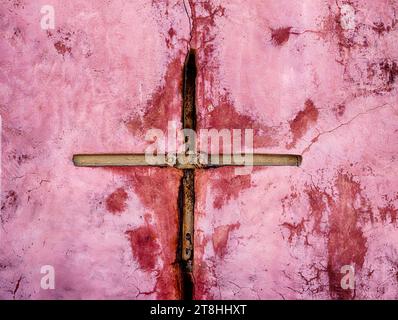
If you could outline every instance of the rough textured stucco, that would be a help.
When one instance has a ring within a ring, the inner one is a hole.
[[[396,161],[398,126],[397,92],[398,78],[397,17],[398,3],[392,0],[368,1],[173,1],[13,1],[0,2],[0,109],[2,120],[2,149],[0,255],[0,299],[72,298],[175,299],[180,297],[178,267],[175,263],[178,231],[177,195],[181,172],[173,169],[83,169],[74,167],[70,159],[74,153],[117,152],[143,152],[147,144],[144,139],[145,131],[153,127],[165,130],[169,120],[179,121],[181,113],[181,71],[188,44],[197,49],[198,65],[197,94],[198,128],[252,128],[255,132],[255,152],[301,153],[305,160],[300,168],[262,168],[238,177],[230,168],[196,172],[195,250],[195,297],[199,299],[226,298],[259,299],[333,299],[398,298],[398,169]],[[40,30],[40,9],[45,3],[55,6],[56,28],[50,31]],[[41,290],[40,267],[53,264],[56,272],[56,290]],[[340,268],[344,265],[355,266],[356,290],[342,290]]]
[[[179,299],[178,274],[175,259],[178,224],[177,199],[180,176],[179,171],[152,169],[123,170],[74,168],[71,160],[74,153],[106,152],[143,152],[147,144],[144,139],[145,130],[153,126],[163,129],[167,119],[176,121],[180,120],[180,76],[186,43],[168,30],[179,29],[181,35],[190,33],[187,18],[182,6],[167,14],[167,4],[152,5],[150,1],[52,1],[56,16],[56,30],[46,32],[40,29],[40,7],[49,1],[1,1],[1,112],[3,123],[2,142],[2,190],[0,266],[0,297],[8,299],[47,298],[121,298],[125,299],[162,298]],[[56,290],[41,290],[40,285],[40,268],[44,265],[53,265],[56,273]]]
[[[201,126],[256,128],[255,145],[257,152],[291,152],[304,155],[301,168],[271,168],[256,170],[249,176],[235,176],[232,169],[200,173],[197,182],[198,195],[196,223],[197,238],[196,257],[197,298],[304,299],[398,298],[398,234],[397,230],[398,186],[396,155],[398,149],[397,68],[398,49],[397,45],[396,14],[398,4],[394,1],[275,1],[255,2],[233,1],[228,4],[220,4],[218,18],[201,29],[205,36],[197,39],[204,63],[213,67],[202,70],[202,93],[199,97]],[[340,271],[345,264],[355,267],[356,290],[342,290],[340,283],[343,276]],[[219,7],[215,3],[208,15]]]

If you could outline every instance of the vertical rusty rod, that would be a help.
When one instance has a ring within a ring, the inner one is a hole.
[[[182,212],[182,259],[184,266],[185,272],[192,272],[193,263],[194,227],[194,206],[195,202],[194,185],[194,170],[188,169],[190,170],[183,170],[182,187],[182,193],[183,191],[182,200],[183,205]]]
[[[183,279],[183,298],[187,300],[192,300],[193,296],[193,279],[192,275],[194,248],[194,208],[195,202],[194,179],[195,174],[193,169],[183,169],[182,188],[181,187],[182,195],[182,209],[181,244],[181,255]],[[195,50],[191,49],[187,55],[184,66],[183,75],[183,95],[182,124],[184,129],[196,130],[196,110],[195,106],[196,90],[196,76],[197,74]]]

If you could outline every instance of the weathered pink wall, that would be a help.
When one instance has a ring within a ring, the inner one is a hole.
[[[251,175],[237,176],[232,169],[219,169],[196,174],[195,298],[311,299],[318,298],[397,298],[398,266],[398,186],[396,158],[398,136],[397,82],[398,66],[396,3],[392,1],[256,1],[80,1],[14,1],[2,1],[0,8],[0,39],[2,142],[2,194],[0,240],[0,299],[75,298],[170,299],[179,298],[178,271],[175,262],[177,229],[177,197],[180,173],[172,169],[86,169],[74,167],[70,159],[74,153],[103,152],[142,152],[145,148],[144,133],[152,127],[165,129],[169,120],[179,121],[181,104],[181,70],[188,44],[198,49],[199,68],[197,106],[199,128],[255,128],[255,152],[301,153],[304,158],[302,168],[256,168]],[[40,9],[45,3],[55,6],[56,29],[49,32],[40,29]],[[340,289],[340,267],[352,263],[356,272],[356,291]],[[49,264],[56,268],[56,290],[41,290],[40,267]]]
[[[251,176],[235,176],[232,169],[201,173],[197,182],[198,194],[196,225],[196,256],[197,298],[233,299],[238,298],[263,299],[398,298],[398,169],[396,156],[398,149],[398,117],[397,96],[398,64],[397,2],[391,1],[323,1],[287,1],[232,1],[225,4],[206,6],[197,14],[199,34],[195,44],[201,48],[201,63],[207,66],[201,73],[199,101],[202,127],[256,128],[255,144],[257,152],[291,152],[303,155],[303,165],[299,168],[271,168],[255,170]],[[355,267],[356,291],[342,290],[340,269],[344,264]]]
[[[146,145],[143,136],[148,128],[155,126],[163,129],[168,120],[179,121],[181,104],[180,89],[180,74],[187,42],[172,32],[174,27],[184,34],[190,33],[184,8],[172,8],[165,4],[152,5],[150,1],[80,1],[6,1],[1,3],[1,113],[3,122],[2,169],[2,192],[0,266],[0,297],[8,299],[49,298],[121,298],[125,299],[164,298],[179,298],[175,260],[178,225],[177,198],[180,175],[179,171],[154,169],[116,170],[75,168],[71,161],[73,153],[106,152],[143,152]],[[55,7],[56,30],[47,32],[40,29],[40,9],[46,3]],[[54,265],[56,277],[56,289],[44,291],[40,287],[40,268],[44,265]]]

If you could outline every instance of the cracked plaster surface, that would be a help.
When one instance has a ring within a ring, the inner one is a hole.
[[[0,254],[0,297],[4,299],[70,298],[179,299],[178,272],[175,262],[178,226],[177,197],[181,173],[172,169],[83,169],[72,167],[71,158],[74,153],[117,152],[143,152],[146,146],[145,132],[152,127],[166,130],[168,120],[180,121],[181,112],[181,70],[188,46],[196,47],[198,60],[197,107],[199,128],[255,129],[255,152],[292,153],[303,154],[304,160],[300,168],[257,168],[249,175],[237,176],[232,169],[199,171],[196,176],[195,257],[195,299],[342,299],[397,298],[398,265],[397,246],[398,183],[397,174],[398,129],[397,84],[398,63],[396,1],[207,1],[118,1],[53,1],[56,14],[56,30],[42,31],[39,24],[41,1],[6,1],[0,5],[1,49],[1,84],[2,150]],[[49,264],[56,269],[56,290],[41,290],[40,267]],[[341,290],[342,265],[352,265],[355,269],[355,290]]]

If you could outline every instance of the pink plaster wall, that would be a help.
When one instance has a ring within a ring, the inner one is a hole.
[[[167,4],[152,5],[149,1],[86,1],[1,1],[1,113],[3,124],[2,139],[2,201],[0,239],[0,297],[4,299],[72,298],[129,299],[178,298],[180,294],[177,285],[178,272],[174,266],[178,226],[177,201],[169,201],[177,198],[180,175],[179,171],[154,169],[130,170],[83,169],[74,167],[71,160],[74,153],[106,152],[143,152],[146,145],[143,135],[152,125],[163,129],[167,119],[179,122],[181,105],[180,88],[180,66],[183,61],[186,42],[179,38],[190,31],[183,7],[171,10]],[[56,29],[48,32],[40,29],[40,7],[45,4],[51,4],[55,7]],[[56,290],[42,290],[40,285],[42,265],[52,265],[56,269]],[[169,32],[173,27],[181,31],[179,36]],[[162,193],[155,194],[161,185]]]
[[[209,16],[219,10],[209,32],[201,26],[197,43],[203,53],[201,57],[212,68],[203,70],[201,77],[202,90],[199,96],[201,126],[252,128],[259,130],[254,140],[257,152],[291,152],[304,155],[301,168],[269,168],[255,170],[250,176],[237,176],[229,169],[200,173],[197,181],[198,195],[196,223],[197,239],[196,256],[197,298],[241,299],[396,299],[398,295],[398,175],[396,154],[398,150],[397,65],[398,54],[396,20],[397,2],[391,1],[287,1],[233,1],[206,8],[201,14]],[[356,290],[342,290],[340,269],[343,265],[352,265],[355,270]],[[209,44],[202,39],[212,39]]]
[[[396,2],[392,0],[364,1],[178,1],[14,1],[0,2],[0,112],[2,119],[2,149],[0,255],[0,298],[5,299],[118,299],[179,299],[178,272],[175,262],[178,221],[176,200],[181,173],[173,169],[83,169],[74,167],[70,159],[74,153],[105,152],[142,152],[145,148],[144,133],[152,127],[165,129],[169,120],[179,121],[181,105],[181,70],[188,44],[198,50],[197,112],[199,128],[251,128],[255,130],[255,152],[301,153],[305,160],[300,168],[256,168],[251,175],[238,176],[229,168],[198,172],[196,178],[195,299],[341,299],[398,298],[398,264],[398,186],[396,158],[398,136],[397,82],[398,66]],[[56,29],[51,31],[40,30],[40,7],[49,3],[55,7]],[[49,264],[56,268],[56,290],[40,289],[40,267]],[[340,267],[352,264],[355,268],[356,290],[341,290]]]

